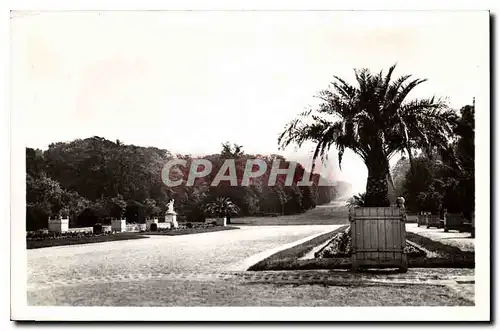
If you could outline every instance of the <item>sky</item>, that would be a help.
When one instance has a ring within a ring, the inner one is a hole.
[[[426,97],[434,95],[448,98],[450,106],[457,109],[471,102],[477,92],[479,67],[489,65],[481,61],[488,50],[488,38],[484,38],[487,14],[466,12],[218,12],[171,12],[155,11],[133,12],[78,12],[12,12],[11,25],[12,92],[11,109],[20,119],[18,130],[22,131],[26,147],[46,149],[49,143],[98,136],[131,144],[164,148],[176,153],[200,155],[220,152],[222,142],[228,141],[243,145],[246,152],[254,154],[279,153],[303,162],[310,159],[312,145],[295,150],[278,151],[277,138],[286,124],[307,107],[317,102],[314,97],[319,90],[327,88],[334,74],[353,82],[353,68],[368,68],[376,73],[397,62],[396,76],[408,74],[429,80],[417,88],[409,97]],[[367,169],[356,155],[346,151],[340,171],[337,165],[336,151],[332,149],[328,162],[334,177],[352,183],[354,192],[363,192],[366,184]]]

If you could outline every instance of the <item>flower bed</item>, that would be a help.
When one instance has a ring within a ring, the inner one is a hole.
[[[147,238],[148,237],[133,233],[104,233],[100,234],[86,233],[65,233],[61,234],[51,233],[35,236],[31,233],[29,238],[26,239],[27,249],[32,249],[57,246],[76,245],[113,241]]]
[[[52,239],[76,238],[89,237],[93,237],[110,235],[113,233],[110,231],[104,231],[103,233],[97,234],[93,233],[93,231],[70,231],[62,233],[56,232],[50,232],[46,229],[43,229],[35,231],[27,231],[26,236],[27,241],[45,240]]]
[[[315,258],[326,258],[343,257],[347,257],[351,256],[351,244],[352,238],[348,233],[344,232],[335,233],[332,238],[324,247],[314,254]]]
[[[351,257],[351,246],[352,238],[348,231],[343,231],[345,232],[335,233],[330,241],[321,249],[315,253],[315,258],[336,258]],[[409,257],[421,257],[426,256],[426,253],[418,248],[411,244],[407,241],[405,246],[404,251]]]
[[[141,234],[152,235],[173,235],[171,236],[179,235],[183,235],[200,233],[220,231],[238,229],[240,229],[236,227],[226,226],[218,226],[213,224],[207,223],[192,223],[188,222],[188,223],[179,224],[179,227],[175,229],[172,228],[168,229],[164,229],[160,228],[155,231],[141,231]]]

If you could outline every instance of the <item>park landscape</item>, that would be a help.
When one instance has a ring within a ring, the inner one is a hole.
[[[310,168],[279,155],[246,154],[243,146],[230,142],[222,143],[220,153],[198,157],[176,154],[164,149],[131,145],[97,136],[52,144],[45,150],[26,148],[26,243],[28,250],[28,304],[54,306],[415,306],[474,306],[475,231],[474,152],[474,101],[455,110],[439,97],[412,98],[409,94],[427,81],[410,75],[395,76],[396,65],[384,70],[355,69],[352,85],[345,77],[334,76],[328,87],[318,93],[320,104],[301,113],[280,132],[276,132],[277,144],[281,149],[310,142],[314,147]],[[352,195],[348,182],[326,178],[317,170],[328,161],[327,154],[334,150],[341,170],[343,154],[348,150],[357,155],[369,170],[365,192]],[[267,166],[267,170],[244,186],[245,166],[249,160],[258,160]],[[275,185],[269,185],[272,165],[278,159],[282,168],[295,164],[291,183],[287,183],[287,174],[277,174]],[[164,164],[173,159],[183,160],[185,166],[174,167],[166,176],[180,178],[180,185],[171,187],[165,184]],[[229,159],[234,165],[236,185],[227,180],[212,184]],[[199,172],[199,158],[212,165],[211,171],[189,183],[190,171]],[[309,180],[312,185],[300,186],[302,180]],[[390,161],[396,156],[400,159],[391,167]]]

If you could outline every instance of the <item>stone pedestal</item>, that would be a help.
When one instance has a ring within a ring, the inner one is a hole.
[[[124,219],[120,219],[122,220],[112,220],[112,231],[121,232],[125,232],[126,230],[126,220]]]
[[[227,218],[225,217],[221,217],[223,218],[217,218],[216,223],[217,226],[225,226],[223,227],[227,226]]]
[[[146,222],[146,229],[149,230],[150,230],[151,226],[151,224],[158,224],[158,219],[156,218],[152,218],[154,219],[147,219]]]
[[[177,213],[175,212],[167,212],[165,215],[165,222],[171,224],[171,228],[178,228],[178,224],[176,218]]]
[[[209,224],[213,224],[217,226],[227,226],[227,218],[225,217],[221,217],[219,218],[206,218],[205,223]]]
[[[159,229],[171,229],[172,225],[171,223],[162,222],[157,224],[158,228]]]
[[[49,219],[48,223],[48,227],[49,231],[54,232],[63,233],[68,231],[69,227],[69,219],[65,218],[66,219]]]

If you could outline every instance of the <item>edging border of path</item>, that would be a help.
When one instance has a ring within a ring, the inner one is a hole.
[[[264,283],[288,285],[294,284],[303,285],[321,284],[334,285],[418,285],[446,285],[457,286],[475,284],[474,275],[424,274],[420,273],[412,274],[354,274],[347,272],[333,272],[322,270],[310,270],[306,271],[269,271],[247,272],[227,272],[203,273],[193,272],[141,273],[117,275],[105,275],[59,280],[40,279],[35,283],[28,287],[28,291],[48,289],[61,286],[90,285],[98,283],[107,283],[163,280],[208,281],[234,281],[248,284],[257,283]]]
[[[296,241],[291,243],[285,244],[278,247],[272,248],[249,257],[241,261],[228,266],[227,271],[241,272],[248,271],[249,268],[259,262],[279,252],[298,245],[311,240],[315,238],[333,231],[338,228],[346,225],[342,224],[340,225],[332,225],[332,228]]]

